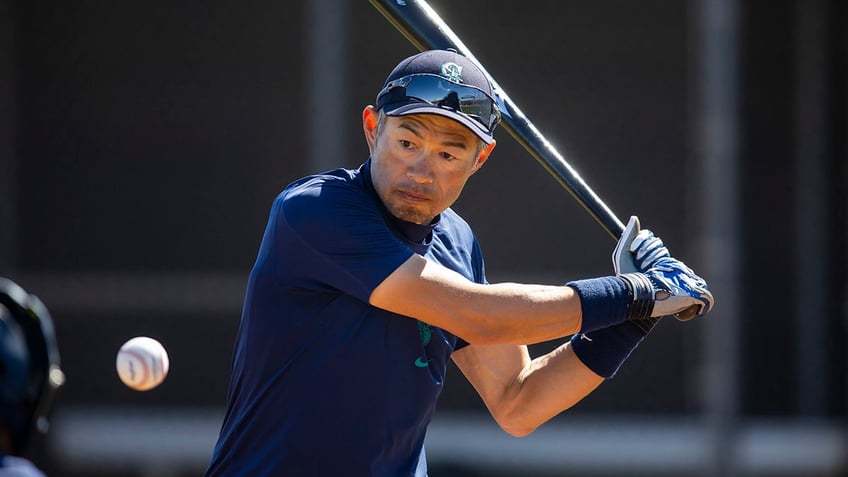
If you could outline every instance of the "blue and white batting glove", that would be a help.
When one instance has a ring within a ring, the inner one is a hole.
[[[576,290],[581,300],[582,317],[581,334],[609,327],[625,321],[637,326],[644,337],[662,316],[674,316],[677,320],[684,321],[707,314],[713,307],[714,299],[705,280],[682,262],[672,257],[662,241],[649,230],[641,230],[638,218],[632,215],[612,255],[616,276],[573,281],[566,284]]]
[[[671,256],[662,240],[647,229],[641,230],[638,216],[631,216],[613,252],[612,257],[613,264],[616,275],[620,275],[624,273],[643,272],[651,268],[659,259]]]
[[[714,300],[705,280],[697,275],[682,262],[671,257],[664,257],[657,260],[650,269],[640,273],[626,273],[619,276],[629,285],[633,295],[633,302],[629,307],[629,319],[638,319],[650,317],[674,316],[681,320],[686,320],[709,313],[713,306]]]

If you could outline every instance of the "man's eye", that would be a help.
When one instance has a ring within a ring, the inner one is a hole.
[[[439,153],[443,159],[450,160],[455,159],[455,156],[452,155],[446,152]]]
[[[410,141],[406,140],[400,140],[400,144],[403,148],[407,149],[411,147],[412,147],[412,143]]]

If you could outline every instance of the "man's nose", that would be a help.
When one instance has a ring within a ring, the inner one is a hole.
[[[431,159],[426,152],[422,152],[410,161],[407,168],[407,177],[411,180],[417,183],[425,184],[433,182],[433,176],[431,166]]]

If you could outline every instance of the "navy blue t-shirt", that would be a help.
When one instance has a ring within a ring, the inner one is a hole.
[[[411,476],[425,477],[424,437],[443,384],[450,353],[466,344],[461,339],[439,328],[368,305],[372,291],[415,252],[476,282],[485,283],[483,258],[470,226],[449,208],[427,227],[400,221],[390,215],[380,201],[370,181],[370,160],[357,170],[340,169],[302,179],[289,185],[275,200],[254,267],[250,274],[236,343],[226,415],[206,476]]]

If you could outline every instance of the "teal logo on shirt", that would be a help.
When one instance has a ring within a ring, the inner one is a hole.
[[[421,338],[422,346],[426,346],[431,340],[432,332],[430,325],[421,321],[418,321],[418,327],[419,333]],[[428,367],[430,360],[424,357],[425,356],[419,356],[414,362],[414,366],[422,368]]]

